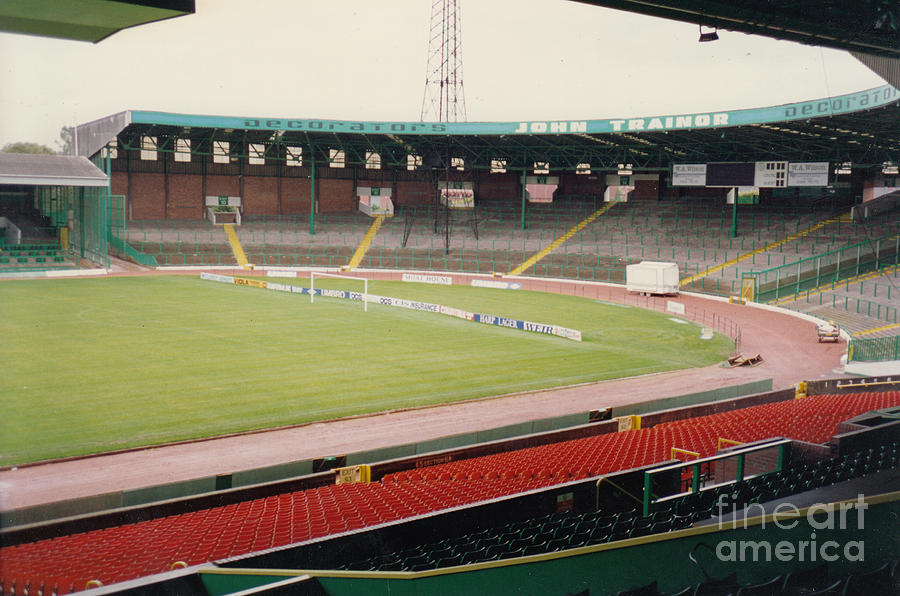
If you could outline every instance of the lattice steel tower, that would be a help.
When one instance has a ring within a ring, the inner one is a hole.
[[[452,122],[466,121],[466,109],[462,73],[460,22],[458,0],[433,0],[431,18],[425,88],[420,118],[421,121]]]

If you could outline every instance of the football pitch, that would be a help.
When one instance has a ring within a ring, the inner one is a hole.
[[[734,345],[726,336],[701,341],[699,326],[659,313],[577,297],[531,292],[379,281],[369,283],[368,292],[582,330],[584,342],[476,323],[432,313],[371,304],[365,313],[360,302],[320,297],[311,305],[308,296],[202,281],[197,275],[25,281],[0,282],[0,465],[9,465],[346,416],[707,365],[724,360]],[[316,279],[316,286],[361,291],[360,281]],[[308,286],[308,278],[290,282]]]

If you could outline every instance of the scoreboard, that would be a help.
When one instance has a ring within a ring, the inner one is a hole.
[[[716,162],[704,164],[673,164],[672,186],[733,187],[782,188],[790,186],[828,186],[829,162],[803,163],[790,163],[786,161],[762,161],[760,162]]]

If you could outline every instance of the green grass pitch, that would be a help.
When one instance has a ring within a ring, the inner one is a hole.
[[[733,344],[724,336],[700,341],[698,325],[675,322],[665,314],[574,297],[530,292],[371,281],[368,292],[438,303],[474,311],[575,328],[583,331],[583,342],[474,323],[442,315],[371,304],[366,314],[359,302],[318,297],[312,306],[307,296],[202,281],[196,276],[14,281],[0,283],[0,466],[400,408],[706,365],[725,359]],[[360,282],[316,279],[317,286],[361,290]],[[290,280],[304,286],[309,280]]]

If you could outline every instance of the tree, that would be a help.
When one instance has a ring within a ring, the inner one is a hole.
[[[60,129],[59,138],[56,142],[60,149],[59,153],[66,155],[75,155],[74,146],[74,127],[65,127],[65,126]]]
[[[13,153],[38,154],[53,154],[57,153],[53,149],[41,144],[30,142],[16,142],[14,143],[9,143],[2,148],[2,152]]]

